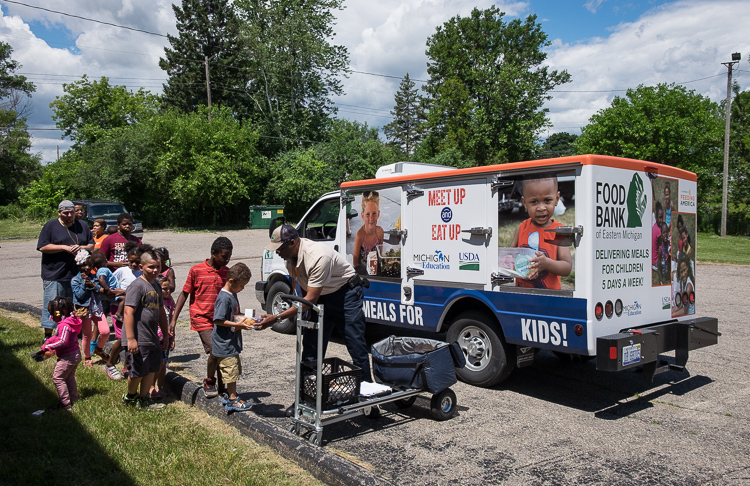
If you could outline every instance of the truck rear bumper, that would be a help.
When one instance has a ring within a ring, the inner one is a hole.
[[[597,338],[597,369],[605,371],[620,371],[639,367],[643,367],[643,380],[651,381],[655,374],[673,369],[683,370],[688,360],[689,351],[717,344],[719,335],[717,318],[698,318],[686,321],[665,323]],[[674,365],[660,361],[659,354],[675,350]]]

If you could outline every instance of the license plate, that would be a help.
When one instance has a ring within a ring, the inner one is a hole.
[[[637,363],[641,362],[641,343],[623,347],[622,360],[622,366],[628,366]]]

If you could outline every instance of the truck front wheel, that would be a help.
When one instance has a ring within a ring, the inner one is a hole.
[[[496,324],[487,322],[487,317],[481,313],[475,312],[467,312],[458,316],[456,320],[448,329],[446,338],[449,343],[456,342],[458,343],[466,359],[466,365],[460,369],[456,369],[456,373],[461,380],[469,384],[482,387],[488,387],[498,384],[507,378],[515,367],[515,359],[513,355],[513,348],[506,344]]]
[[[291,292],[290,286],[285,281],[276,281],[269,289],[266,300],[266,312],[269,314],[278,314],[289,308],[289,304],[279,297],[283,294],[290,294]],[[276,323],[271,327],[274,331],[285,334],[290,334],[295,331],[295,323],[293,319],[285,319]]]

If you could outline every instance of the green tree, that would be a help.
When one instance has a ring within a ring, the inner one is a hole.
[[[537,151],[538,158],[551,158],[575,155],[576,152],[575,142],[579,136],[565,132],[559,132],[551,135],[539,146]]]
[[[70,83],[63,84],[64,95],[56,97],[50,105],[57,128],[63,131],[62,138],[69,137],[74,142],[73,147],[77,149],[95,141],[109,130],[124,128],[143,120],[155,113],[159,105],[159,98],[142,88],[135,92],[131,92],[124,86],[109,84],[108,78],[103,77],[98,81],[92,81],[84,74],[81,80]]]
[[[730,127],[730,171],[729,175],[730,195],[730,201],[736,204],[750,204],[750,91],[740,91],[739,85],[735,83],[733,90],[734,95],[731,108]],[[722,106],[722,113],[726,112],[725,106]]]
[[[270,172],[274,175],[266,191],[265,200],[286,205],[286,215],[294,217],[300,216],[324,192],[336,189],[343,181],[373,178],[378,168],[397,161],[396,153],[380,140],[377,129],[369,127],[365,124],[343,120],[332,120],[325,132],[326,140],[305,148],[291,150],[283,153],[273,160]]]
[[[243,73],[243,64],[247,61],[243,58],[239,39],[240,25],[233,7],[228,0],[182,0],[181,7],[173,5],[177,23],[178,37],[167,35],[171,48],[165,48],[165,57],[160,59],[159,66],[168,74],[168,81],[164,84],[163,99],[165,106],[175,107],[184,112],[194,112],[199,105],[208,105],[208,93],[206,81],[207,70],[210,81],[211,104],[230,107],[239,118],[245,116],[246,104],[244,93],[246,79]]]
[[[25,107],[25,103],[30,97],[36,86],[26,80],[25,76],[14,73],[22,66],[10,57],[13,51],[11,46],[4,42],[0,42],[0,168],[0,205],[5,205],[14,201],[18,198],[19,190],[40,176],[40,156],[31,154],[31,141],[23,111]]]
[[[263,0],[236,0],[235,7],[242,22],[241,39],[245,55],[244,62],[248,83],[245,90],[250,99],[248,108],[254,121],[268,138],[264,138],[267,153],[272,154],[299,144],[304,140],[321,141],[329,118],[336,111],[330,96],[343,94],[340,77],[348,72],[348,54],[345,47],[332,44],[334,17],[332,11],[341,8],[343,0],[281,0],[270,2]]]
[[[570,75],[565,71],[558,72],[542,65],[547,55],[542,49],[550,44],[535,16],[504,22],[504,13],[493,7],[482,11],[475,8],[467,19],[457,16],[445,23],[427,41],[429,83],[423,88],[429,96],[428,102],[426,154],[431,156],[449,148],[456,148],[467,158],[475,160],[478,165],[528,159],[532,155],[540,130],[549,123],[543,105],[552,89],[570,80]]]
[[[407,73],[401,82],[395,97],[395,105],[391,113],[394,117],[393,121],[383,127],[383,131],[391,146],[402,152],[408,159],[412,157],[423,136],[422,125],[424,121],[424,113],[418,89]]]
[[[639,86],[635,89],[628,89],[624,97],[616,96],[609,107],[601,110],[592,116],[576,142],[577,153],[591,153],[625,157],[646,160],[686,169],[698,174],[699,200],[704,201],[706,197],[717,190],[721,194],[721,160],[723,144],[724,121],[718,104],[682,86],[671,84],[660,84],[656,86]]]

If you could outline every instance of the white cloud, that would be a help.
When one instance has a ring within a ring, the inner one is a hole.
[[[584,5],[585,8],[594,14],[596,14],[597,10],[605,0],[588,0]]]
[[[550,110],[550,117],[555,126],[553,133],[559,131],[580,132],[578,128],[586,124],[590,116],[600,109],[608,107],[615,95],[624,95],[624,91],[599,93],[595,91],[634,88],[640,84],[651,85],[662,83],[698,81],[687,83],[686,87],[715,101],[721,100],[726,95],[726,70],[720,63],[727,60],[732,52],[741,51],[750,53],[750,42],[742,26],[750,25],[750,12],[743,1],[696,1],[673,2],[648,12],[636,21],[618,25],[608,38],[592,39],[585,43],[572,45],[557,43],[549,52],[549,64],[556,69],[567,69],[572,76],[572,82],[559,88],[547,106]],[[733,19],[731,25],[726,22],[727,18]],[[740,79],[743,87],[749,83]]]
[[[549,132],[566,131],[576,133],[597,110],[607,107],[615,95],[625,93],[612,91],[661,82],[681,82],[711,77],[686,86],[717,101],[725,96],[726,70],[720,63],[729,59],[732,52],[743,52],[746,60],[750,54],[750,43],[745,28],[750,24],[750,12],[744,0],[686,0],[667,4],[645,13],[636,21],[613,26],[607,37],[593,37],[581,42],[571,43],[555,40],[548,50],[548,64],[555,69],[567,69],[574,81],[556,90],[547,106],[554,127]],[[165,74],[157,65],[167,39],[10,4],[3,4],[0,16],[0,38],[14,46],[13,57],[23,65],[22,73],[37,73],[28,78],[38,86],[33,98],[34,113],[29,117],[29,125],[38,128],[55,127],[48,106],[55,96],[62,94],[62,83],[77,80],[84,73],[93,78],[108,76],[113,83],[160,93]],[[355,73],[343,81],[346,96],[335,100],[340,107],[339,117],[367,122],[370,126],[381,126],[389,122],[399,80],[407,71],[413,79],[426,79],[426,41],[438,26],[456,15],[467,16],[474,7],[482,9],[495,5],[511,19],[532,12],[534,2],[479,0],[385,0],[377,1],[348,0],[343,11],[337,13],[334,42],[348,47],[352,70],[393,76],[397,79]],[[58,0],[45,3],[48,8],[159,33],[177,33],[171,3],[166,0],[126,0],[103,2],[96,0]],[[41,22],[50,30],[64,25],[77,49],[69,50],[55,44],[50,45],[36,37],[29,27],[30,22]],[[54,160],[57,145],[64,149],[70,144],[57,138],[60,132],[34,131],[34,150],[43,153],[45,160]],[[747,87],[747,61],[743,59],[737,79],[743,87]],[[604,0],[592,0],[588,3],[596,10]]]

